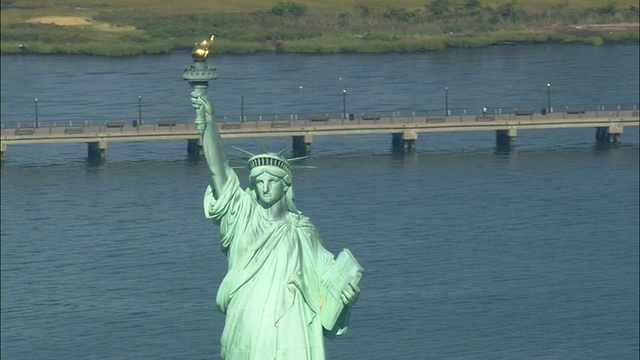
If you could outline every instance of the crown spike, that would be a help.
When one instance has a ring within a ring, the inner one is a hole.
[[[287,159],[288,162],[298,161],[301,160],[309,158],[307,157],[309,156],[304,156],[302,157],[296,157]]]
[[[279,151],[276,155],[280,156],[289,148],[287,147],[283,148],[280,152]]]
[[[250,152],[235,146],[231,145],[233,148],[241,152],[250,157],[253,157],[257,155]]]
[[[260,147],[263,153],[268,153],[267,149],[266,148],[263,143],[258,142],[258,144]]]
[[[234,166],[231,168],[243,169],[247,169],[250,171],[255,168],[260,167],[274,167],[279,168],[287,173],[291,177],[293,176],[292,169],[305,169],[318,168],[314,166],[292,165],[290,162],[306,159],[308,156],[290,158],[288,159],[281,155],[287,150],[287,147],[277,153],[268,152],[264,145],[258,142],[257,143],[264,153],[259,154],[255,154],[232,145],[233,148],[249,156],[245,166]],[[240,161],[234,160],[230,160],[228,161],[237,163]]]

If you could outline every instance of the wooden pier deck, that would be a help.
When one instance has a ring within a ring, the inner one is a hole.
[[[309,151],[314,136],[373,134],[391,134],[395,146],[412,147],[419,133],[457,132],[464,131],[495,131],[499,142],[504,141],[511,142],[518,132],[533,129],[594,128],[596,132],[596,139],[603,141],[619,141],[624,127],[638,127],[640,122],[639,110],[616,110],[592,112],[567,112],[544,114],[536,114],[525,112],[516,112],[508,114],[441,116],[407,116],[381,117],[376,114],[365,114],[352,120],[346,119],[330,119],[326,116],[313,115],[306,119],[235,122],[217,122],[222,138],[292,137],[294,149]],[[108,142],[167,140],[190,140],[190,149],[200,140],[193,123],[179,122],[169,119],[163,119],[150,123],[134,126],[123,121],[112,121],[99,125],[77,126],[61,126],[2,128],[0,132],[0,143],[3,156],[8,146],[22,144],[39,144],[80,142],[90,144],[89,152],[91,157],[91,148],[104,151]]]

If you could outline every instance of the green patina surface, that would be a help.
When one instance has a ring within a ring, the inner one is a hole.
[[[249,154],[247,168],[250,172],[249,188],[241,189],[237,174],[230,166],[215,121],[214,109],[207,93],[208,81],[214,78],[213,73],[202,69],[213,69],[205,64],[211,42],[199,42],[192,53],[195,65],[185,70],[184,77],[192,86],[191,101],[196,113],[196,126],[202,137],[203,152],[211,174],[211,181],[205,192],[203,205],[205,216],[220,226],[221,244],[228,261],[228,271],[219,288],[216,300],[217,307],[226,317],[221,343],[221,354],[224,359],[325,359],[324,338],[341,335],[346,332],[352,308],[360,292],[357,284],[364,270],[346,248],[337,258],[323,247],[319,233],[310,220],[296,208],[293,198],[293,166],[289,160],[276,153]]]

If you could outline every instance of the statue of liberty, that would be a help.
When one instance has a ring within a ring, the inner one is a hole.
[[[292,164],[279,153],[250,154],[247,165],[251,177],[247,190],[241,188],[237,175],[230,165],[214,117],[214,111],[204,88],[191,92],[191,102],[196,111],[196,124],[202,139],[204,153],[211,175],[211,182],[204,194],[204,214],[220,227],[221,244],[228,261],[228,271],[219,288],[216,300],[217,308],[226,315],[221,341],[221,355],[226,360],[247,359],[325,359],[324,337],[332,338],[346,332],[352,306],[356,301],[360,290],[357,285],[363,270],[346,248],[337,258],[323,247],[320,236],[311,221],[298,210],[294,203],[292,181]]]

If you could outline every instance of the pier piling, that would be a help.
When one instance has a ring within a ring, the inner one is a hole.
[[[302,136],[292,136],[292,148],[295,153],[308,155],[311,151],[311,146],[313,139],[313,135],[309,134],[306,134]]]
[[[595,137],[597,142],[604,143],[617,143],[621,141],[621,135],[623,131],[623,125],[614,124],[607,127],[596,127],[596,133]]]
[[[190,139],[188,140],[187,151],[189,156],[192,157],[203,157],[204,155],[204,150],[203,145],[201,137],[200,139]]]
[[[87,143],[88,145],[88,157],[91,159],[97,159],[102,160],[106,158],[106,156],[107,142],[103,140],[96,142],[91,142]]]
[[[514,144],[514,140],[513,140],[517,135],[517,129],[515,128],[511,128],[507,130],[496,130],[496,144],[501,147],[503,148],[507,147],[509,148],[513,146]]]
[[[415,149],[415,142],[417,139],[417,133],[413,131],[405,131],[401,133],[392,133],[392,147],[395,149],[404,149],[405,151],[409,151]]]

